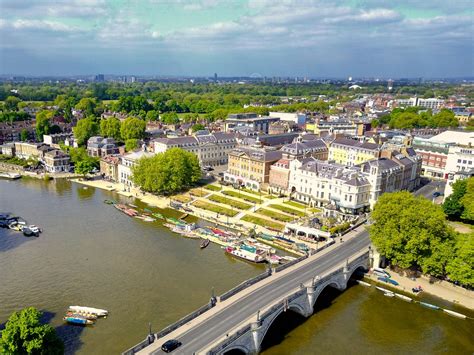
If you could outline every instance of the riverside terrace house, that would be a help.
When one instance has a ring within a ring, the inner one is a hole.
[[[232,132],[235,128],[244,127],[248,127],[254,130],[254,131],[261,132],[265,134],[269,134],[269,128],[271,123],[280,121],[280,117],[275,117],[259,116],[254,113],[242,113],[240,114],[231,114],[226,118],[225,123],[225,132]]]
[[[131,169],[137,162],[140,158],[145,157],[150,157],[154,156],[154,153],[147,152],[143,151],[133,152],[122,156],[121,161],[118,165],[117,175],[120,183],[124,185],[124,189],[134,187],[134,185],[131,179],[132,173]]]
[[[314,139],[315,136],[311,135],[301,135],[295,139],[294,142],[286,145],[281,148],[282,158],[270,167],[269,186],[269,191],[285,195],[288,193],[289,176],[290,175],[289,162],[296,159],[301,160],[308,157],[313,157],[322,161],[327,160],[328,156],[328,148],[325,142],[320,139]],[[306,139],[307,137],[313,139]]]
[[[224,181],[235,184],[243,185],[254,190],[267,189],[269,180],[270,166],[281,159],[282,155],[281,151],[259,147],[240,147],[230,152],[229,155],[228,169],[224,174]]]
[[[87,152],[89,156],[96,157],[102,157],[113,154],[118,154],[119,150],[114,139],[112,138],[104,138],[99,136],[95,136],[90,138],[87,142]]]
[[[153,141],[154,151],[156,153],[164,152],[171,148],[177,147],[196,154],[202,167],[207,166],[218,166],[227,164],[228,160],[228,154],[237,146],[237,142],[233,133],[214,132],[212,133],[198,134],[194,136],[188,136],[172,138],[158,138]]]
[[[365,142],[360,142],[356,140],[345,138],[337,138],[331,142],[329,146],[329,154],[328,159],[342,165],[351,166],[357,165],[369,160],[380,158],[381,148],[378,144]]]
[[[51,172],[49,173],[69,172],[71,167],[70,164],[70,156],[58,149],[53,149],[44,153],[42,160],[46,171]]]
[[[118,166],[120,162],[120,155],[107,155],[109,156],[102,157],[100,160],[100,172],[105,180],[111,181],[113,182],[117,182],[119,181],[119,177]]]

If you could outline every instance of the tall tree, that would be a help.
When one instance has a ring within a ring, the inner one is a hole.
[[[76,127],[73,128],[73,132],[79,146],[82,146],[86,144],[88,139],[98,133],[99,129],[98,125],[95,121],[94,117],[91,116],[87,118],[78,121]]]
[[[177,192],[195,185],[199,180],[201,176],[201,171],[197,156],[192,153],[186,151],[179,148],[172,148],[163,153],[159,153],[152,157],[147,157],[140,159],[137,165],[132,168],[134,183],[141,187],[145,191],[161,194],[169,194]]]
[[[467,180],[457,180],[452,186],[453,190],[452,194],[448,196],[445,200],[443,204],[443,209],[445,213],[449,219],[453,219],[455,220],[460,218],[464,211],[464,206],[461,201],[465,194],[467,189]]]
[[[451,259],[446,267],[447,274],[450,279],[458,282],[465,286],[474,287],[474,234],[459,234],[456,246],[456,250],[454,258]]]
[[[462,213],[461,218],[470,222],[474,222],[474,177],[471,177],[466,180],[466,191],[464,195],[461,199],[461,203],[462,203],[464,209]]]
[[[121,141],[121,134],[120,130],[121,128],[121,124],[119,119],[115,117],[110,117],[106,119],[102,119],[100,123],[100,132],[103,137],[109,137],[113,138],[117,141]]]
[[[47,324],[41,324],[40,319],[42,314],[36,308],[30,307],[14,313],[9,317],[4,330],[1,332],[0,345],[0,353],[5,354],[64,354],[64,346],[61,340],[57,337],[55,329],[51,326]]]
[[[422,271],[434,276],[443,275],[446,264],[452,255],[454,240],[454,232],[447,224],[442,209],[423,197],[415,197],[407,191],[402,192],[387,193],[381,196],[377,202],[372,213],[373,223],[370,228],[370,237],[377,250],[395,264],[403,268],[414,266],[421,267]]]
[[[179,118],[176,112],[166,112],[161,115],[161,119],[163,123],[168,124],[175,124],[179,123]]]
[[[83,98],[76,104],[75,108],[79,110],[83,111],[86,116],[94,115],[96,106],[97,106],[97,103],[95,98]]]
[[[9,96],[5,99],[4,106],[7,111],[18,111],[18,106],[21,101],[22,100],[17,97],[13,96]]]
[[[124,121],[122,122],[120,132],[121,132],[121,136],[124,141],[131,139],[143,139],[145,135],[146,122],[136,117],[129,117]]]
[[[50,130],[50,119],[52,116],[52,112],[44,110],[43,110],[36,115],[36,131],[37,141],[43,141],[43,135],[45,134],[49,134]]]

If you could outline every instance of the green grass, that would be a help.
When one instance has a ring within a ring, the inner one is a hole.
[[[263,219],[252,215],[246,214],[241,220],[258,225],[262,226],[266,228],[270,228],[278,230],[283,230],[284,226],[283,224],[276,222],[270,221],[266,219]]]
[[[266,209],[258,209],[256,213],[263,215],[282,222],[290,222],[294,220],[294,217],[289,216],[276,212]]]
[[[202,201],[195,201],[193,204],[195,207],[207,210],[213,212],[232,217],[238,214],[240,212],[237,210],[232,210],[232,209],[209,203]]]
[[[297,210],[293,208],[288,207],[283,205],[274,204],[270,204],[269,207],[292,215],[301,217],[305,216],[305,215],[304,211]]]
[[[284,201],[283,203],[294,207],[303,209],[307,208],[307,206],[301,203],[295,201],[289,200],[291,201]]]
[[[184,195],[176,195],[171,197],[171,200],[177,201],[183,203],[187,203],[191,201],[192,199],[191,197]]]
[[[224,190],[226,191],[222,191],[222,194],[229,196],[236,197],[252,203],[260,203],[260,199],[241,193],[237,191],[229,190]]]
[[[203,189],[197,188],[193,188],[195,189],[191,189],[189,192],[192,196],[203,197],[210,193],[209,192]]]
[[[208,185],[204,186],[205,189],[213,191],[220,191],[222,188],[220,186],[212,185]]]
[[[215,194],[208,197],[208,199],[212,201],[217,202],[224,204],[233,206],[235,208],[243,210],[246,210],[252,207],[250,204],[233,199],[228,198],[224,196],[216,195]]]

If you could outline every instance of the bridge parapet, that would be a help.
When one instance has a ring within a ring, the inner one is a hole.
[[[256,354],[260,351],[260,347],[264,337],[276,318],[283,312],[290,310],[295,312],[305,317],[309,317],[313,313],[314,307],[320,294],[326,287],[330,285],[342,291],[346,289],[348,281],[353,272],[360,267],[367,268],[370,255],[367,252],[319,279],[315,276],[310,282],[309,286],[302,284],[285,298],[277,300],[274,304],[265,309],[261,314],[257,313],[256,317],[249,319],[249,323],[239,329],[233,334],[226,338],[219,344],[210,349],[207,354],[214,355],[221,354],[234,349],[238,349],[248,354]]]

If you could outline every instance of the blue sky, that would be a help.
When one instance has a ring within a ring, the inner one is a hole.
[[[46,75],[109,74],[163,75],[197,75],[212,76],[215,71],[221,76],[261,74],[267,76],[313,76],[449,77],[474,75],[474,0],[220,0],[0,0],[0,74]]]

